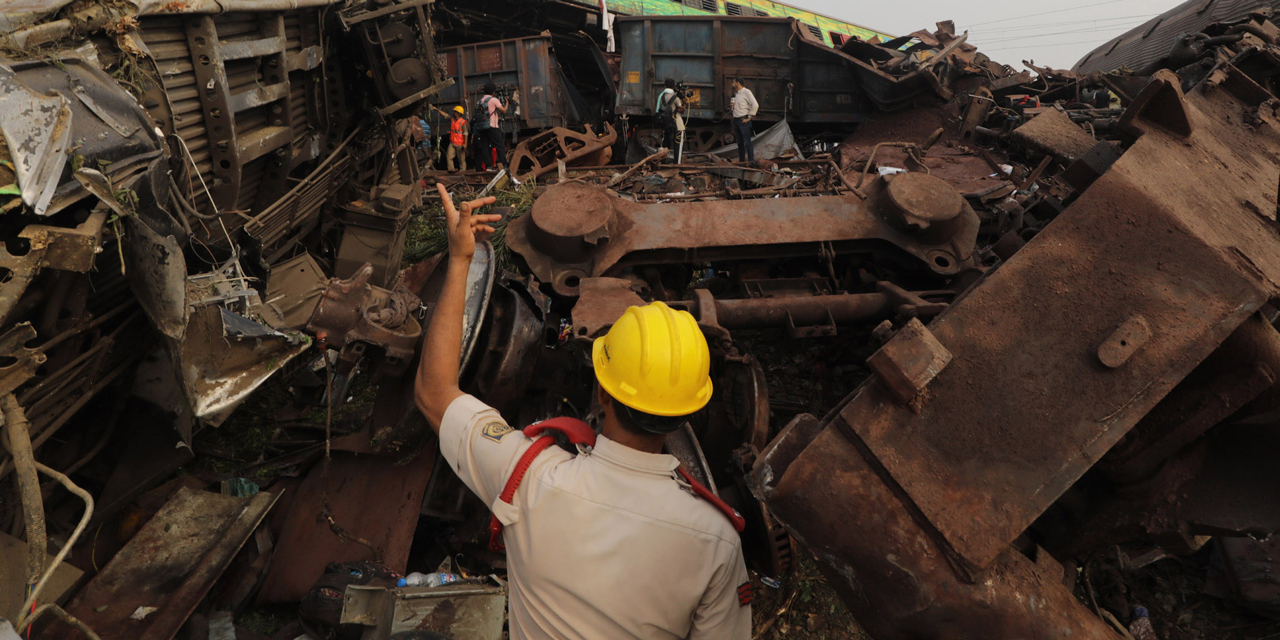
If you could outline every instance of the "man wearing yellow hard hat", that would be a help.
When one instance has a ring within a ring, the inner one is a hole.
[[[506,546],[511,597],[509,614],[511,638],[711,638],[736,640],[751,638],[751,588],[740,546],[741,517],[690,478],[675,458],[662,452],[664,438],[711,400],[710,358],[706,340],[691,315],[659,303],[629,308],[604,337],[595,340],[592,356],[605,418],[599,435],[575,420],[553,419],[531,426],[523,433],[509,426],[496,411],[459,389],[458,375],[467,271],[475,250],[475,233],[491,231],[497,215],[472,215],[472,211],[495,201],[491,197],[464,203],[457,211],[443,186],[438,186],[446,211],[450,245],[447,276],[427,332],[416,383],[416,404],[439,435],[441,452],[466,485],[492,508],[494,544]],[[576,456],[549,444],[549,437],[527,437],[551,429],[564,431],[582,452]]]
[[[446,165],[449,172],[454,173],[460,168],[465,170],[466,154],[469,136],[469,124],[465,117],[465,108],[461,105],[454,106],[451,112],[446,112],[433,105],[433,109],[443,116],[450,119],[449,147],[446,153]],[[456,159],[458,168],[454,168]]]

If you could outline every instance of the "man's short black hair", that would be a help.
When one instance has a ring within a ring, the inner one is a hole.
[[[496,86],[491,82],[487,82],[482,89],[484,94],[489,95],[493,94],[496,90]]]
[[[630,432],[642,435],[663,435],[673,432],[689,419],[689,415],[677,416],[659,416],[651,414],[629,407],[610,395],[618,422]]]
[[[671,78],[666,78],[664,81],[664,86],[667,88],[674,88],[676,84],[675,80]]]

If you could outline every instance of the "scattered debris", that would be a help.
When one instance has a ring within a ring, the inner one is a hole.
[[[434,185],[499,198],[497,233],[480,245],[469,272],[461,384],[518,425],[557,415],[598,420],[588,348],[628,306],[658,299],[693,314],[710,342],[715,398],[667,442],[689,471],[745,517],[744,551],[760,582],[779,589],[758,621],[759,634],[838,633],[849,613],[807,608],[818,568],[870,637],[1120,637],[1146,620],[1167,640],[1186,614],[1149,589],[1126,599],[1125,584],[1177,562],[1213,595],[1276,616],[1271,535],[1280,530],[1280,498],[1273,475],[1280,358],[1276,219],[1278,30],[1265,10],[1239,15],[1226,6],[1150,24],[1141,45],[1123,39],[1068,70],[1015,71],[984,56],[949,22],[899,37],[832,39],[797,19],[737,15],[601,16],[597,5],[501,15],[452,0],[190,1],[18,7],[0,13],[7,31],[1,78],[0,174],[0,385],[10,452],[0,461],[2,557],[25,589],[0,591],[0,614],[32,637],[172,637],[183,626],[213,638],[248,636],[237,617],[260,603],[299,604],[289,638],[330,631],[381,639],[412,627],[463,637],[502,637],[505,559],[487,549],[487,510],[451,472],[413,398],[414,371],[443,276],[444,224]],[[446,172],[440,158],[451,132],[431,106],[474,112],[487,82],[509,106],[495,128],[513,152],[470,160],[505,170]],[[754,164],[737,162],[725,118],[733,77],[745,78],[760,100]],[[652,108],[669,74],[684,107],[676,159]],[[438,587],[396,587],[392,578],[449,559],[462,582]]]

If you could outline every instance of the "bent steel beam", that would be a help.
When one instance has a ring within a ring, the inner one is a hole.
[[[616,275],[629,266],[708,261],[827,255],[897,249],[910,260],[940,275],[952,275],[976,263],[974,249],[980,220],[961,195],[945,181],[925,174],[904,174],[873,182],[865,200],[852,195],[803,198],[695,202],[679,204],[642,204],[624,201],[603,188],[574,181],[553,185],[535,202],[530,214],[512,221],[507,229],[507,242],[542,282],[551,283],[560,295],[576,296],[584,278]]]

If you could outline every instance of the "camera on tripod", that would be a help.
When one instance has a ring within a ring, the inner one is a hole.
[[[675,91],[677,95],[684,100],[687,100],[693,97],[695,92],[694,89],[681,82],[676,83]]]

